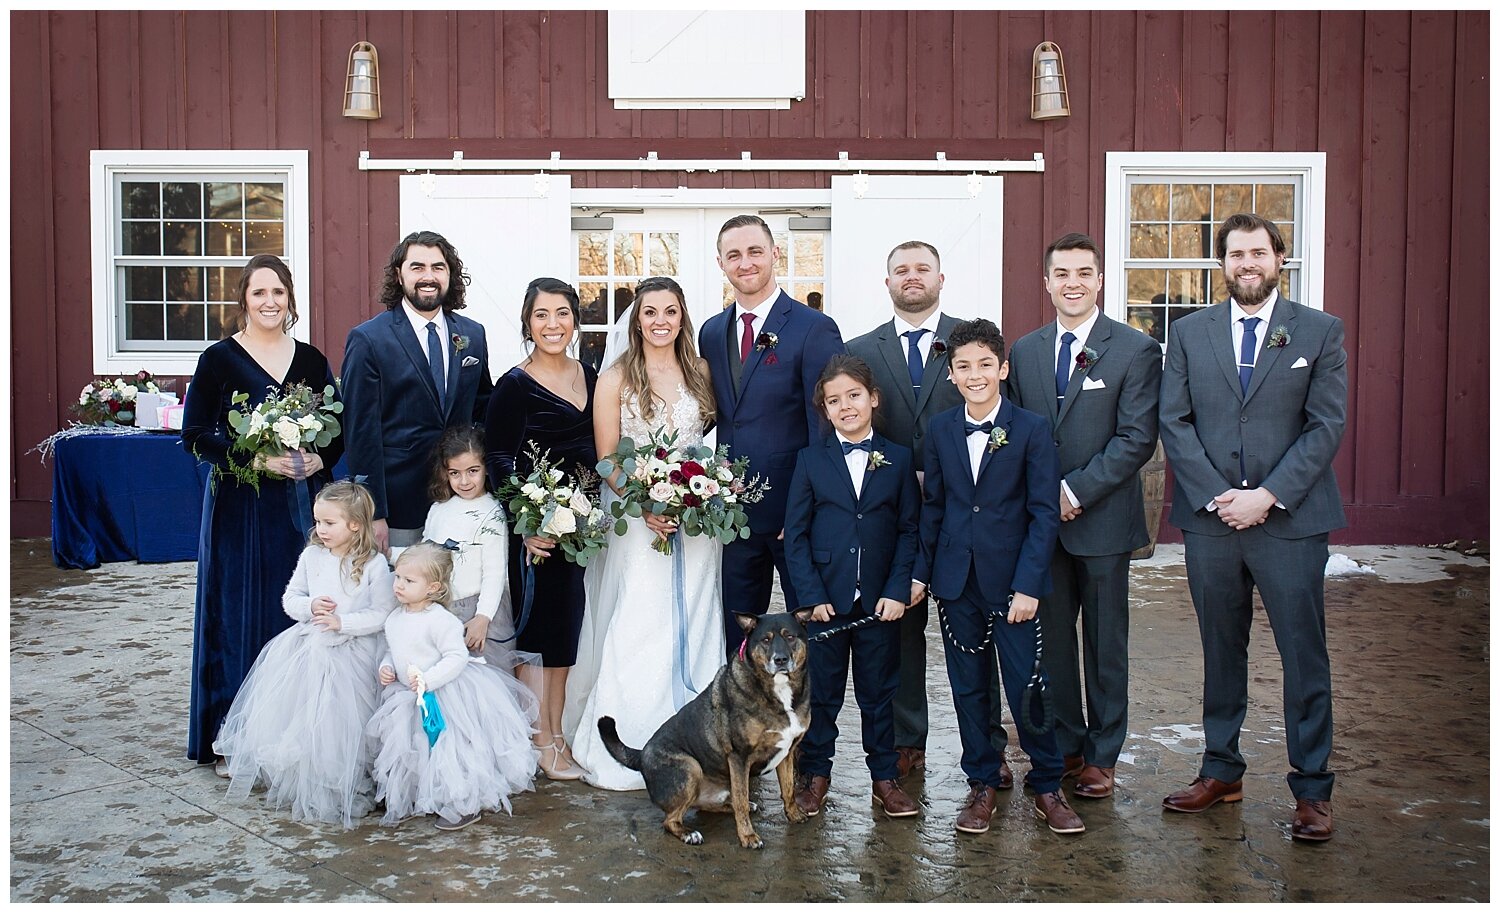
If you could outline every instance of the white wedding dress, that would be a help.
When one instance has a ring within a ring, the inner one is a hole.
[[[679,535],[672,556],[664,556],[651,547],[655,536],[642,519],[628,519],[625,536],[612,537],[606,549],[585,570],[587,600],[577,659],[568,678],[563,723],[574,755],[590,784],[612,790],[645,789],[641,775],[615,762],[603,745],[596,725],[602,715],[615,718],[621,740],[633,748],[642,748],[657,728],[710,683],[725,657],[720,568],[722,547],[713,537]],[[679,384],[678,399],[665,421],[659,414],[653,427],[677,432],[678,445],[699,445],[704,437],[696,400]],[[621,403],[621,436],[644,443],[654,428],[639,418],[633,393],[627,394]],[[615,500],[611,488],[602,486],[605,501]],[[681,605],[677,596],[680,569]]]

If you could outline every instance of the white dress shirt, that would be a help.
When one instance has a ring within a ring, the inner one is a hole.
[[[440,308],[433,317],[429,318],[416,311],[409,302],[403,298],[402,306],[408,319],[411,323],[424,357],[430,359],[427,349],[428,335],[427,326],[429,322],[435,323],[439,341],[443,342],[449,339],[448,325],[444,311]],[[449,351],[449,346],[445,344],[441,346],[445,381],[451,374]]]
[[[990,435],[975,433],[966,435],[966,442],[970,456],[972,477],[976,485],[985,450],[991,439]],[[987,415],[977,420],[972,419],[966,407],[964,413],[964,420],[976,424],[981,424],[987,421],[994,423],[1003,402],[1003,396]]]
[[[748,307],[737,299],[735,306],[735,312],[734,337],[737,341],[743,339],[744,327],[743,315],[748,314],[752,315],[752,347],[751,351],[753,355],[753,340],[758,339],[764,325],[770,309],[770,304],[776,300],[781,291],[778,285],[772,284],[768,294],[758,301],[753,303]]]
[[[856,498],[861,494],[870,454],[863,450],[852,450],[843,456],[850,475]],[[872,429],[858,440],[851,439],[836,431],[836,436],[839,441],[855,444],[874,438]],[[856,602],[860,599],[859,576],[862,556],[862,552],[856,554],[856,588],[854,598]]]
[[[1096,306],[1089,317],[1075,329],[1070,330],[1062,325],[1060,320],[1056,322],[1056,332],[1053,364],[1055,365],[1062,346],[1063,333],[1074,333],[1075,339],[1069,345],[1070,378],[1073,371],[1077,369],[1076,357],[1083,349],[1100,313],[1100,309]],[[1081,504],[1064,479],[1061,483],[1061,490],[1073,507],[1078,508]]]
[[[933,343],[937,337],[938,324],[941,316],[941,309],[935,309],[921,325],[911,324],[902,314],[897,313],[894,318],[894,326],[904,352],[909,349],[908,338],[904,334],[910,331],[919,329],[928,331],[922,334],[918,342],[918,347],[923,365],[927,362]]]
[[[1254,356],[1257,361],[1265,346],[1265,340],[1269,331],[1271,317],[1279,297],[1279,290],[1273,289],[1269,297],[1254,315],[1247,314],[1233,297],[1229,299],[1231,320],[1231,335],[1232,351],[1238,368],[1245,327],[1242,319],[1252,316],[1260,318],[1255,330],[1256,343]],[[1205,506],[1208,511],[1217,512],[1217,502],[1212,500]],[[1284,504],[1278,500],[1273,506],[1284,509]],[[1241,486],[1248,485],[1248,479],[1242,479]],[[1254,361],[1250,365],[1253,370]]]

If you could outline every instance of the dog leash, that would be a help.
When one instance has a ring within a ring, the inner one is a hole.
[[[1050,693],[1042,665],[1043,640],[1040,619],[1032,618],[1035,623],[1036,643],[1033,669],[1022,694],[1021,705],[1023,712],[1017,722],[1033,735],[1041,736],[1052,730],[1055,719]],[[938,603],[940,621],[946,641],[959,650],[974,655],[983,653],[992,642],[994,626],[1001,615],[1007,613],[1013,599],[1013,595],[1007,599],[1006,610],[987,613],[983,639],[978,646],[972,648],[963,644],[953,635],[943,603]],[[1040,710],[1040,718],[1036,715],[1035,710]]]
[[[867,625],[880,620],[877,616],[872,614],[838,627],[829,629],[807,637],[808,643],[825,641],[832,637]]]

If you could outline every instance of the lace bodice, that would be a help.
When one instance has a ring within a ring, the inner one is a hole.
[[[629,437],[639,443],[647,441],[655,430],[677,431],[677,444],[684,446],[697,446],[703,444],[704,430],[699,414],[699,404],[683,383],[678,383],[676,390],[677,401],[667,414],[660,411],[649,424],[639,416],[638,398],[633,391],[622,391],[620,431],[622,437]]]

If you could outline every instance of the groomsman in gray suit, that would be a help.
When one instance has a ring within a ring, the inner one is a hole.
[[[914,467],[921,480],[927,428],[931,418],[964,402],[948,376],[947,336],[960,320],[940,311],[940,296],[943,284],[939,253],[932,244],[913,240],[897,245],[888,256],[886,285],[893,303],[894,319],[847,343],[849,353],[863,358],[872,368],[882,401],[874,419],[879,434],[912,450]],[[925,630],[928,619],[928,602],[925,595],[900,619],[900,681],[893,706],[899,774],[903,777],[913,769],[924,767],[928,721]],[[1010,781],[1009,767],[1002,769],[1002,781]]]
[[[1103,284],[1101,251],[1089,237],[1073,232],[1053,241],[1044,254],[1044,282],[1057,314],[1056,320],[1019,339],[1011,350],[1007,393],[1016,405],[1049,419],[1063,475],[1058,496],[1062,524],[1051,561],[1052,592],[1040,601],[1044,665],[1053,688],[1059,747],[1067,774],[1077,774],[1073,795],[1101,799],[1114,793],[1114,769],[1127,732],[1130,552],[1149,543],[1138,471],[1155,451],[1162,357],[1160,347],[1151,338],[1101,313],[1097,300]],[[1082,615],[1083,679],[1087,700],[1087,721],[1080,689],[1078,627]]]
[[[1329,532],[1345,525],[1340,494],[1331,465],[1344,432],[1347,384],[1343,326],[1340,319],[1280,297],[1277,288],[1287,248],[1275,224],[1251,213],[1230,216],[1217,231],[1216,248],[1231,298],[1172,323],[1160,400],[1160,430],[1175,479],[1170,521],[1183,530],[1188,579],[1203,642],[1205,752],[1197,779],[1163,801],[1168,810],[1193,813],[1241,798],[1245,762],[1237,744],[1247,705],[1247,652],[1252,616],[1252,587],[1259,590],[1282,662],[1286,743],[1292,769],[1287,779],[1297,803],[1291,830],[1295,839],[1319,841],[1332,837],[1331,795],[1334,777],[1328,766],[1332,745],[1331,687],[1324,618],[1324,578]]]

